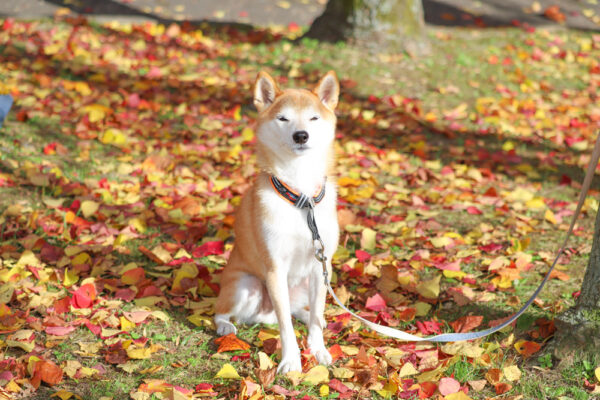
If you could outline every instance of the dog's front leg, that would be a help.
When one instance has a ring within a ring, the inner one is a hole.
[[[300,353],[296,339],[292,322],[287,275],[282,272],[280,268],[274,268],[267,276],[266,283],[267,289],[278,320],[282,347],[282,357],[276,372],[284,374],[290,371],[302,371]]]
[[[323,315],[325,306],[326,296],[326,288],[323,281],[322,269],[319,263],[311,272],[309,284],[309,305],[310,313],[308,331],[308,345],[311,352],[320,364],[327,365],[331,364],[332,360],[332,356],[326,348],[323,339],[323,330],[325,323]],[[327,267],[329,276],[331,276],[331,265],[328,261]]]

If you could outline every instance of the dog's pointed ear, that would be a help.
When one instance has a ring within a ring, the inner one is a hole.
[[[271,105],[274,101],[277,95],[281,92],[276,82],[269,74],[264,71],[260,71],[256,80],[254,88],[254,104],[259,112]]]
[[[340,91],[339,82],[335,71],[330,70],[318,83],[313,91],[326,107],[333,111],[336,107],[338,103],[339,91]]]

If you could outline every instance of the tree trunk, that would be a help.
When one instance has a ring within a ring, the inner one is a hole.
[[[592,247],[580,294],[574,307],[567,310],[555,318],[556,331],[551,349],[557,359],[566,360],[567,366],[572,359],[572,355],[576,352],[585,352],[598,351],[600,347],[600,212],[597,212]]]
[[[597,212],[595,224],[593,242],[591,251],[581,290],[581,294],[578,298],[576,306],[578,308],[583,308],[600,309],[600,212]]]
[[[406,50],[410,53],[423,53],[429,49],[424,33],[424,18],[421,0],[329,0],[322,15],[315,19],[305,37],[333,42],[350,40],[356,43],[375,47],[379,50],[395,53]]]

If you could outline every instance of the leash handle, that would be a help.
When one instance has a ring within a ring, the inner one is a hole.
[[[327,258],[323,256],[323,241],[320,242],[322,248],[315,250],[315,256],[322,265],[325,284],[329,293],[339,306],[373,330],[381,334],[401,340],[406,341],[414,341],[419,342],[423,341],[434,342],[451,342],[478,339],[499,331],[509,325],[525,312],[542,290],[549,278],[565,248],[572,233],[577,219],[580,214],[588,192],[592,182],[596,168],[600,159],[600,132],[598,132],[595,144],[582,186],[577,206],[572,218],[567,234],[551,266],[538,287],[525,304],[514,314],[500,324],[482,331],[462,333],[449,333],[437,335],[429,337],[421,337],[393,328],[375,323],[357,315],[345,306],[336,295],[329,282],[326,263]]]

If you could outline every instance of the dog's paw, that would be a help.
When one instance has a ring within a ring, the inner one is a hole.
[[[312,355],[313,354],[320,365],[330,365],[332,362],[332,357],[328,350],[323,346],[324,347],[313,349],[312,347],[310,350]]]
[[[227,335],[233,333],[233,334],[237,334],[237,330],[234,324],[228,321],[221,320],[216,323],[217,327],[217,333],[220,337],[221,336]]]
[[[278,366],[277,371],[278,374],[285,374],[289,372],[294,371],[302,372],[302,368],[300,356],[299,354],[293,356],[283,357],[281,361]]]

